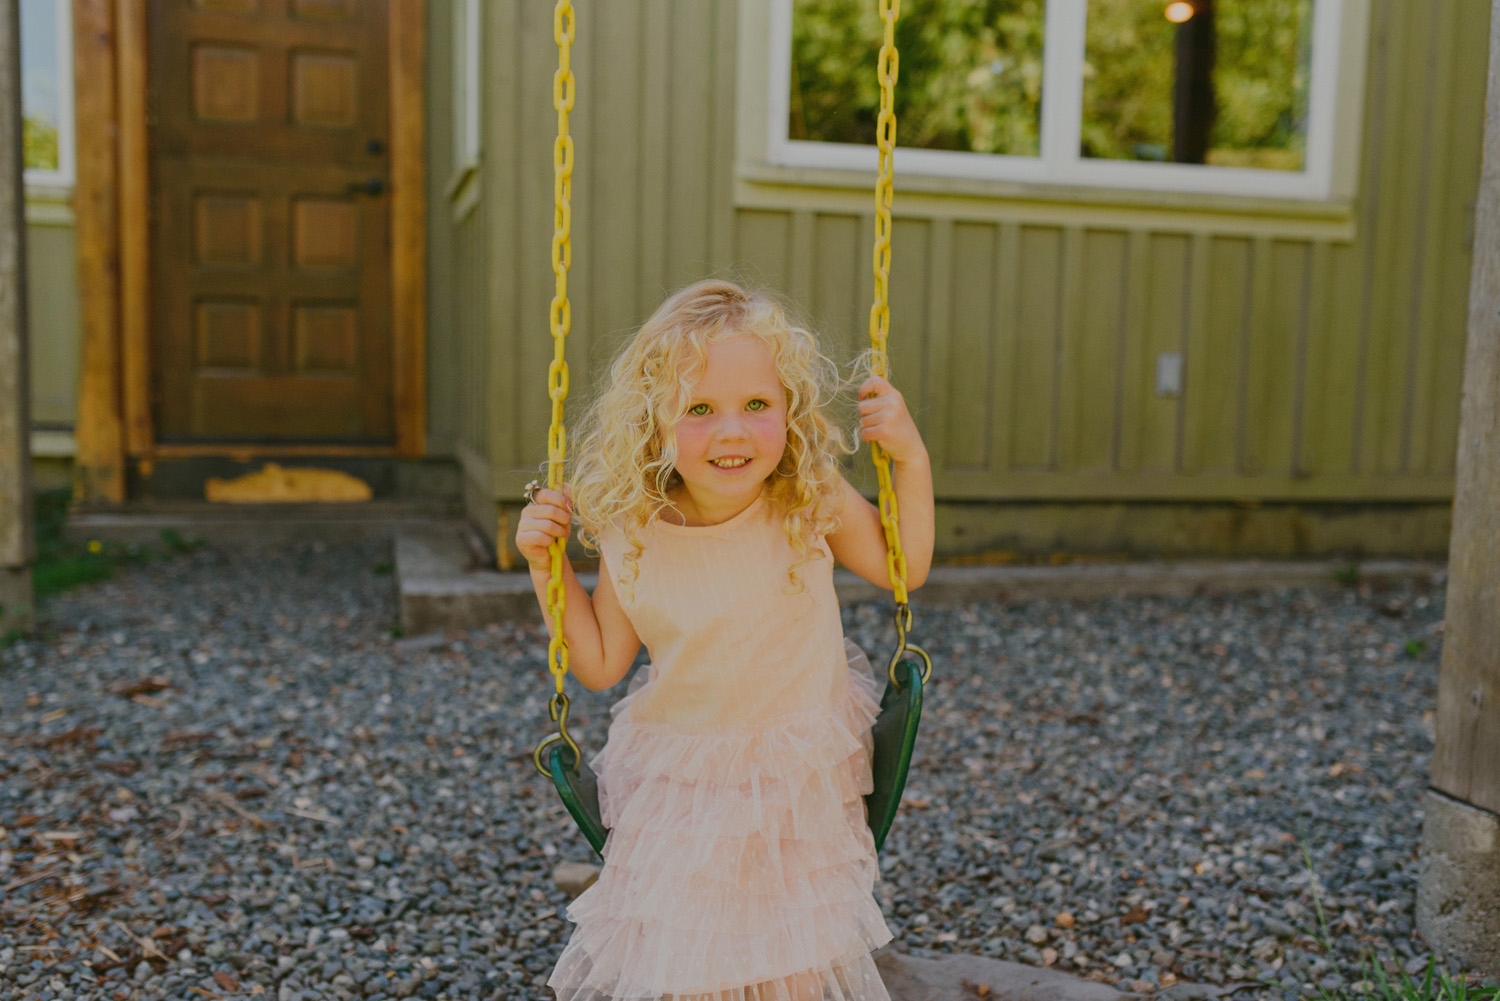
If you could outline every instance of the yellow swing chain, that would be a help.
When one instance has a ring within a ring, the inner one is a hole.
[[[894,33],[901,0],[880,0],[879,12],[884,24],[884,36],[878,59],[880,90],[880,111],[877,119],[878,175],[875,192],[876,209],[873,263],[876,295],[869,315],[873,374],[888,377],[887,339],[890,327],[889,292],[893,191],[893,153],[896,136],[894,97],[900,61]],[[871,451],[879,483],[879,511],[887,545],[887,564],[896,604],[897,647],[888,664],[888,676],[893,686],[901,687],[895,670],[904,652],[917,653],[926,664],[922,678],[924,685],[933,672],[930,656],[921,648],[908,643],[906,637],[913,621],[906,586],[907,565],[899,534],[898,505],[892,484],[889,455],[881,445],[871,442]]]
[[[571,178],[574,161],[574,145],[568,130],[568,116],[574,105],[576,84],[570,65],[570,48],[575,36],[576,19],[571,0],[557,0],[554,11],[554,37],[560,55],[553,82],[553,105],[557,112],[557,134],[553,150],[554,172],[554,230],[551,253],[556,286],[550,309],[550,326],[555,352],[547,373],[552,416],[548,436],[549,459],[547,487],[561,492],[566,454],[566,434],[563,421],[564,402],[568,393],[569,372],[565,357],[565,342],[571,325],[571,308],[567,293],[567,278],[571,265]],[[563,686],[569,669],[568,646],[562,631],[566,601],[563,567],[567,538],[557,538],[549,545],[550,571],[547,595],[548,608],[554,627],[548,650],[548,668],[555,680],[557,690],[549,702],[549,712],[559,731],[544,738],[533,751],[533,762],[541,774],[551,776],[543,757],[546,748],[560,740],[571,748],[575,770],[581,758],[579,748],[566,729],[569,701]]]

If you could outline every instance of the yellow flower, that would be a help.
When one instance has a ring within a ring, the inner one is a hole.
[[[102,552],[102,543],[98,540],[90,540],[88,543],[88,551],[92,553],[98,553]]]

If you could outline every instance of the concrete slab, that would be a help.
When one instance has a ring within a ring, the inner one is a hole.
[[[1187,595],[1202,591],[1239,591],[1294,587],[1340,586],[1339,575],[1349,570],[1349,561],[1210,560],[1178,561],[1085,562],[1043,566],[987,565],[933,567],[922,587],[912,595],[915,603],[940,605],[1039,598],[1084,598],[1131,595]],[[1408,560],[1380,560],[1357,563],[1359,581],[1430,578],[1446,572],[1443,562]],[[891,593],[842,570],[835,572],[835,585],[842,601],[879,600]]]
[[[977,601],[1010,601],[1037,598],[1084,598],[1145,594],[1186,595],[1201,591],[1229,592],[1286,587],[1337,587],[1351,565],[1345,561],[1204,560],[1200,561],[1077,563],[1048,566],[981,565],[935,567],[912,599],[918,605],[938,606]],[[463,522],[401,527],[397,534],[396,553],[403,630],[410,636],[432,631],[462,630],[502,621],[540,621],[540,612],[527,571],[504,573],[477,565],[470,553]],[[1385,560],[1356,563],[1358,581],[1426,579],[1442,582],[1446,567],[1441,561]],[[835,588],[842,602],[888,600],[890,593],[842,569],[835,569]],[[591,591],[598,580],[595,573],[579,573],[580,582]]]
[[[450,523],[404,526],[396,533],[395,558],[398,582],[401,626],[406,636],[475,628],[492,623],[530,620],[541,621],[540,611],[528,573],[524,571],[508,573],[478,567],[469,547],[463,522]],[[592,590],[598,580],[594,574],[579,574],[585,587]]]
[[[1139,996],[1119,991],[1110,985],[1077,977],[1061,971],[972,955],[954,955],[931,958],[914,957],[888,948],[875,952],[876,965],[892,1001],[962,1001],[982,998],[986,1001],[1118,1001]]]

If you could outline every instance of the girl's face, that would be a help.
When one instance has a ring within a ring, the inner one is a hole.
[[[705,368],[692,389],[688,404],[674,429],[678,453],[676,469],[681,476],[690,501],[700,515],[729,517],[755,499],[780,461],[787,444],[787,410],[785,396],[769,345],[752,334],[737,334],[707,345]]]

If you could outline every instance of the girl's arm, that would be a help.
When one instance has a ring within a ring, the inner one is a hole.
[[[610,577],[601,559],[599,584],[592,600],[569,563],[564,559],[562,566],[565,602],[562,630],[568,645],[569,669],[587,689],[598,690],[611,687],[625,676],[640,647],[639,638],[615,598]],[[547,548],[555,538],[567,539],[571,533],[571,496],[565,485],[563,493],[544,488],[536,492],[535,500],[522,509],[516,537],[517,547],[527,559],[534,588],[550,638],[557,632],[547,603],[550,578],[550,555]]]
[[[908,591],[922,586],[930,569],[935,539],[935,512],[930,460],[901,394],[881,376],[872,376],[859,388],[861,439],[878,443],[890,454],[901,547],[906,560]],[[826,538],[837,561],[861,577],[886,590],[892,590],[886,561],[887,549],[878,507],[863,498],[847,480],[843,480],[844,503],[840,529]]]
[[[564,561],[565,606],[563,617],[563,635],[567,639],[570,671],[586,689],[597,691],[612,687],[627,674],[641,645],[632,625],[621,609],[614,593],[609,574],[601,559],[598,585],[592,598],[582,585],[571,566]],[[556,633],[548,605],[549,568],[531,567],[530,574],[550,637]]]
[[[844,502],[838,530],[825,537],[836,562],[858,576],[887,591],[892,590],[887,562],[887,547],[878,507],[863,497],[847,479],[842,479]],[[907,565],[907,591],[916,590],[924,583],[930,568],[935,534],[930,466],[924,459],[921,463],[897,464],[893,470],[900,538]]]

